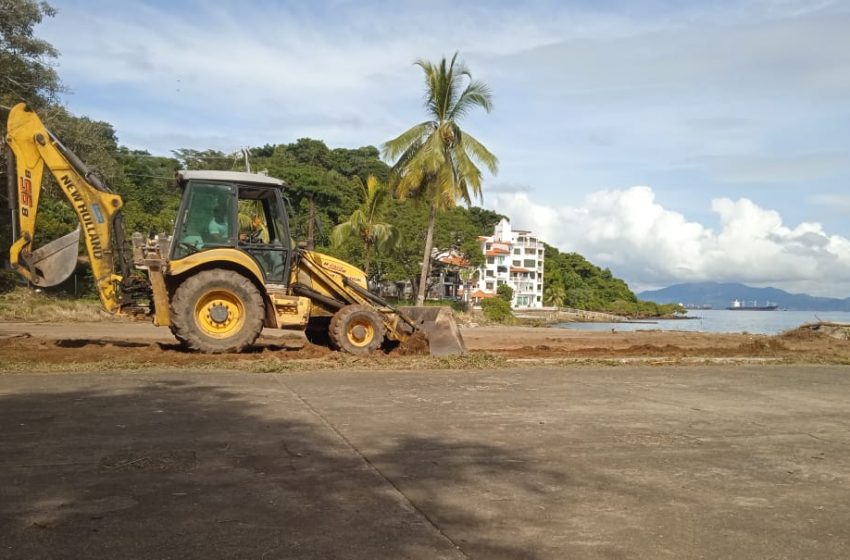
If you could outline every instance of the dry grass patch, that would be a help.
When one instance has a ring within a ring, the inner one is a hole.
[[[107,320],[121,320],[103,311],[99,300],[74,298],[57,296],[27,288],[17,288],[11,292],[0,295],[0,321],[51,322],[85,322]]]

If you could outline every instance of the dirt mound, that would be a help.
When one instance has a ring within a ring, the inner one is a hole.
[[[404,342],[398,346],[394,353],[403,356],[429,355],[430,351],[430,348],[428,340],[424,333],[420,331],[418,331],[413,334]]]
[[[779,338],[790,340],[807,340],[831,338],[842,340],[846,340],[850,339],[850,325],[833,323],[813,323],[801,325],[800,327],[781,334]]]

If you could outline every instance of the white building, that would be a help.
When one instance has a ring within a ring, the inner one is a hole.
[[[494,235],[489,237],[479,237],[482,251],[485,256],[485,264],[479,271],[479,279],[472,292],[472,298],[474,302],[490,297],[495,297],[498,286],[507,283],[514,291],[512,308],[541,308],[543,304],[544,244],[527,230],[512,230],[510,223],[504,218],[494,229]]]

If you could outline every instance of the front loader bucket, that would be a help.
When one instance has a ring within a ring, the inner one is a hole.
[[[454,319],[451,308],[447,307],[430,306],[428,307],[402,307],[400,310],[413,320],[417,328],[425,334],[429,342],[430,354],[435,356],[466,355],[467,350],[457,324]]]
[[[45,245],[33,251],[25,260],[28,267],[32,273],[30,281],[34,285],[40,287],[48,287],[57,285],[67,279],[75,271],[79,250],[79,241],[81,230],[79,225],[76,230]]]

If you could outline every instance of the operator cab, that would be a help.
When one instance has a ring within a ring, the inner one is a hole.
[[[264,273],[266,283],[286,284],[290,267],[291,241],[282,193],[285,183],[281,180],[263,175],[242,172],[193,170],[178,172],[177,179],[183,193],[170,255],[170,260],[179,260],[199,252],[217,248],[235,248],[243,251],[253,258]]]

